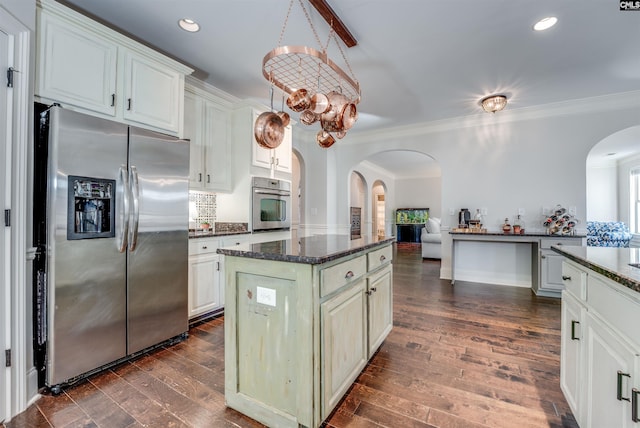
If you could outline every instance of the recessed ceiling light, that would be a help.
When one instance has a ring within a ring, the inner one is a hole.
[[[199,31],[200,27],[198,23],[191,19],[185,18],[178,20],[178,25],[184,30],[190,32],[195,32]]]
[[[552,16],[548,17],[546,17],[537,22],[532,28],[536,31],[543,31],[550,28],[556,24],[558,20],[556,17]]]

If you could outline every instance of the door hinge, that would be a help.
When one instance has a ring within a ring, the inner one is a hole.
[[[5,366],[7,367],[11,367],[11,349],[9,349],[5,351]]]
[[[5,225],[6,227],[10,227],[11,211],[10,209],[5,209],[4,214],[4,219]]]
[[[10,66],[7,70],[7,87],[12,88],[13,88],[14,84],[14,73],[19,71]]]

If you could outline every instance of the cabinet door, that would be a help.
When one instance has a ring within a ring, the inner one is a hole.
[[[204,148],[202,144],[201,127],[202,119],[202,100],[195,95],[189,92],[185,92],[184,113],[184,129],[183,134],[185,138],[190,140],[190,176],[189,187],[193,189],[202,189],[204,181],[204,158],[203,156]]]
[[[232,191],[231,172],[231,150],[229,133],[230,117],[229,112],[221,108],[210,102],[204,102],[204,141],[205,165],[204,186],[207,190],[218,191]]]
[[[190,257],[189,264],[190,265],[188,282],[189,294],[189,318],[191,318],[206,313],[223,306],[221,298],[220,273],[220,255],[203,255],[199,256]]]
[[[638,380],[634,371],[634,364],[638,363],[638,358],[633,351],[619,336],[593,315],[587,313],[585,317],[586,325],[586,362],[587,372],[586,403],[586,428],[612,427],[623,428],[634,426],[631,417],[631,404],[627,399],[631,400],[631,391],[633,386],[638,386]]]
[[[321,395],[322,399],[321,414],[321,419],[325,419],[346,392],[366,364],[367,360],[366,325],[365,282],[363,278],[358,283],[322,304],[320,311],[322,349],[321,362]]]
[[[117,46],[112,43],[61,20],[57,19],[38,9],[40,21],[39,26],[38,51],[39,65],[35,91],[36,95],[50,100],[83,108],[112,116],[115,115],[116,74],[117,66]]]
[[[291,173],[292,171],[292,128],[290,124],[285,130],[285,134],[282,142],[274,151],[274,165],[275,169],[282,172]]]
[[[583,332],[584,326],[584,306],[574,297],[566,291],[562,292],[561,331],[560,385],[574,416],[580,425],[584,419],[583,415],[585,408],[581,395],[583,394],[585,380],[583,374],[584,336]]]
[[[381,271],[371,276],[368,280],[367,292],[368,314],[368,358],[370,358],[376,351],[392,329],[392,269],[390,264]]]
[[[541,276],[540,289],[558,291],[564,290],[564,284],[562,278],[562,264],[564,260],[563,256],[556,253],[551,250],[540,249]]]
[[[124,51],[125,63],[124,79],[125,89],[124,112],[123,116],[127,120],[149,125],[175,133],[180,132],[180,112],[183,107],[182,101],[184,82],[178,72],[152,60],[130,51]]]

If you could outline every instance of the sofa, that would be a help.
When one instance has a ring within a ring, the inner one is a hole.
[[[441,249],[441,223],[440,218],[430,217],[427,221],[422,229],[421,234],[422,258],[441,259],[442,250]]]
[[[623,247],[627,248],[632,238],[629,228],[625,223],[619,222],[587,221],[587,246],[608,247]]]

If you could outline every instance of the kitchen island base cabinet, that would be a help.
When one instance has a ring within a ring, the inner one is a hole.
[[[623,428],[636,426],[639,413],[638,403],[640,384],[640,335],[636,326],[640,323],[640,294],[596,272],[565,259],[562,272],[565,288],[562,294],[561,361],[561,388],[578,424],[584,428],[612,427]]]
[[[321,262],[264,260],[259,257],[229,255],[243,250],[224,249],[226,278],[225,337],[225,399],[228,406],[266,425],[276,427],[319,427],[340,401],[390,331],[392,323],[391,301],[392,285],[392,240],[380,245]],[[255,244],[249,254],[257,254]],[[264,247],[274,246],[267,242]]]

